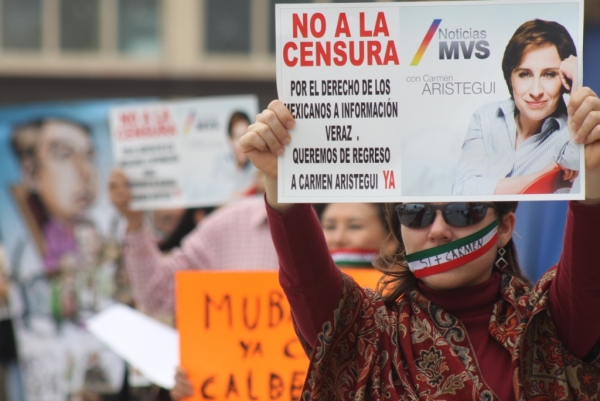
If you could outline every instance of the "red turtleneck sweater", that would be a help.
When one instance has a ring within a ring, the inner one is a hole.
[[[500,299],[501,274],[495,271],[491,278],[485,282],[475,286],[445,291],[430,289],[419,281],[419,289],[422,294],[436,304],[460,320],[468,334],[475,352],[482,375],[488,384],[502,400],[515,400],[514,392],[512,388],[512,376],[506,372],[513,372],[516,367],[512,363],[510,353],[499,343],[490,336],[488,328],[494,304]]]
[[[337,306],[341,293],[341,274],[330,257],[320,225],[309,204],[299,204],[283,215],[267,206],[271,233],[280,260],[280,282],[288,298],[295,321],[304,338],[313,345],[322,325]],[[551,287],[549,297],[550,311],[562,341],[569,350],[579,357],[584,357],[600,337],[600,320],[595,315],[600,307],[600,270],[597,266],[600,256],[596,231],[600,224],[600,206],[587,206],[572,202],[569,207],[563,252],[556,277]],[[493,339],[489,334],[488,328],[493,306],[500,296],[500,274],[495,272],[489,280],[476,286],[447,291],[432,290],[421,283],[418,288],[427,298],[459,319],[466,328],[485,380],[502,400],[514,400],[511,375],[506,374],[514,371],[509,352]]]

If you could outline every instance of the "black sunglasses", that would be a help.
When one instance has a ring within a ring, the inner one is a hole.
[[[403,226],[411,228],[423,228],[432,224],[435,219],[436,211],[440,210],[446,223],[455,227],[468,227],[480,223],[485,217],[489,207],[496,209],[495,204],[480,202],[455,202],[439,205],[434,205],[427,203],[406,203],[398,205],[395,208],[400,222]]]

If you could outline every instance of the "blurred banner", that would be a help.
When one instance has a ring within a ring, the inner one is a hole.
[[[174,373],[179,363],[179,343],[178,334],[174,328],[122,304],[115,304],[96,315],[87,322],[86,326],[90,332],[128,363],[130,367],[138,371],[148,380],[164,389],[173,389],[175,380]],[[141,337],[140,333],[145,333]]]
[[[108,119],[109,109],[125,101],[91,101],[87,102],[46,104],[0,108],[0,228],[8,260],[9,298],[15,328],[26,399],[30,401],[53,401],[98,399],[98,395],[114,394],[122,389],[125,364],[84,329],[83,322],[89,317],[117,300],[130,305],[131,298],[120,261],[120,250],[117,242],[118,216],[108,201],[107,180],[112,161]]]
[[[258,112],[258,98],[252,95],[243,96],[209,97],[183,101],[172,101],[122,107],[111,110],[111,128],[116,165],[124,171],[132,189],[132,208],[137,209],[196,207],[220,205],[236,197],[247,195],[256,190],[257,171],[239,147],[238,140],[245,133],[250,122]]]
[[[192,400],[209,400],[242,399],[261,401],[272,400],[299,400],[309,361],[294,331],[289,305],[279,284],[277,272],[238,272],[234,273],[214,272],[178,272],[176,278],[177,320],[180,342],[180,362],[188,374],[196,393]],[[363,286],[375,288],[381,273],[374,269],[343,269]]]

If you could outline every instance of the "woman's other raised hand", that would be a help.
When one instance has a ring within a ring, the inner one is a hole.
[[[574,141],[585,144],[586,191],[586,203],[590,203],[595,204],[600,203],[600,100],[594,91],[589,88],[585,87],[572,94],[568,105],[569,125]]]
[[[278,157],[284,153],[285,146],[291,142],[291,137],[289,130],[293,128],[295,124],[293,116],[283,103],[278,100],[274,100],[269,104],[268,108],[258,115],[255,122],[249,126],[247,132],[241,137],[239,142],[243,151],[256,168],[264,173],[265,177],[265,187],[268,203],[277,210],[283,211],[292,206],[277,203],[277,185]]]
[[[288,130],[294,127],[294,120],[292,115],[282,102],[278,100],[274,100],[269,104],[268,108],[256,116],[256,121],[248,127],[247,133],[240,138],[240,144],[242,149],[254,166],[265,174],[266,177],[277,178],[277,157],[283,154],[285,146],[289,144],[291,140],[291,136]]]

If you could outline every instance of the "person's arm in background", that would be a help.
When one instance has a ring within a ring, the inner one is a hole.
[[[166,313],[171,314],[174,310],[174,276],[177,271],[204,268],[209,268],[210,238],[197,226],[182,242],[181,248],[177,248],[167,255],[162,255],[158,247],[150,229],[144,221],[143,212],[130,210],[131,193],[125,176],[120,170],[112,170],[110,178],[109,191],[112,203],[126,218],[128,225],[124,241],[124,264],[132,287],[134,298],[146,312],[156,314]]]
[[[291,137],[288,131],[295,125],[292,115],[281,101],[272,101],[267,110],[257,116],[256,122],[248,127],[248,131],[240,140],[240,145],[250,160],[265,176],[265,185],[268,215],[272,238],[279,257],[280,266],[279,279],[290,304],[295,323],[306,341],[313,346],[324,322],[336,307],[342,294],[342,275],[330,256],[320,224],[310,204],[295,205],[279,203],[277,197],[277,171],[278,156],[284,153],[284,147],[290,143]]]
[[[600,238],[597,231],[600,226],[600,99],[588,88],[584,88],[573,94],[568,106],[570,120],[569,124],[576,142],[585,144],[586,183],[586,200],[570,203],[568,211],[563,250],[558,266],[557,272],[549,291],[549,309],[560,339],[570,352],[580,358],[585,357],[600,338],[600,320],[597,315],[600,307]]]

